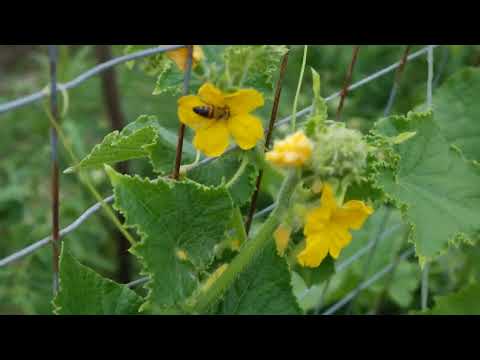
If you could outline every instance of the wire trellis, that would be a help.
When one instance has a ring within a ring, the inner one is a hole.
[[[427,54],[428,69],[427,90],[427,105],[430,109],[432,105],[432,90],[434,85],[433,72],[433,50],[440,45],[429,45],[403,58],[399,61],[386,67],[343,89],[328,96],[325,100],[329,102],[341,96],[346,92],[353,91],[403,66],[408,62]],[[171,46],[155,47],[114,58],[91,68],[65,84],[56,83],[53,92],[65,91],[74,88],[90,78],[108,69],[117,65],[156,54],[189,46],[185,45],[169,45]],[[332,314],[347,304],[357,296],[359,292],[366,289],[395,268],[395,262],[393,262],[360,284],[342,299],[328,308],[323,314],[328,315]],[[96,203],[85,211],[72,223],[58,232],[59,240],[75,230],[102,207],[102,203],[112,203],[115,197],[111,195]],[[0,267],[5,266],[33,253],[52,242],[54,236],[50,235],[0,260]],[[42,90],[29,95],[13,100],[0,105],[0,114],[19,108],[38,101],[51,94],[49,90]],[[371,240],[368,244],[342,263],[337,265],[337,272],[345,270],[355,261],[359,259],[372,250],[376,243],[386,238],[389,232],[398,230],[393,228],[380,234],[378,238]],[[422,277],[422,306],[426,304],[428,272],[425,271]],[[254,214],[254,218],[258,218],[270,213],[275,207],[275,203]],[[309,106],[295,113],[297,118],[309,115],[313,106]],[[148,277],[143,277],[125,285],[131,287],[142,284],[148,281]],[[290,123],[292,114],[277,122],[274,127],[277,128]],[[415,251],[411,248],[401,254],[397,261],[408,259]],[[189,169],[205,165],[217,159],[215,158],[205,158]],[[390,96],[388,107],[390,111],[392,99],[396,94],[396,88]],[[226,152],[234,151],[237,146],[232,146]],[[186,74],[186,79],[191,75]]]

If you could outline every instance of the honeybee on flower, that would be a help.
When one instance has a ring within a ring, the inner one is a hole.
[[[178,114],[180,121],[194,130],[195,134],[193,144],[195,148],[210,157],[218,157],[227,150],[231,136],[241,149],[246,150],[252,149],[263,138],[264,130],[261,120],[250,112],[264,105],[263,95],[255,89],[242,89],[230,94],[225,93],[210,83],[205,83],[198,91],[198,95],[189,95],[181,97],[178,101]]]

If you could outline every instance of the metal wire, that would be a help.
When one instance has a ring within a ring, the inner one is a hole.
[[[327,309],[322,315],[329,315],[333,314],[341,308],[350,302],[360,292],[366,289],[372,285],[388,273],[394,269],[396,261],[394,261],[368,279],[362,283],[356,288],[350,292],[344,297],[339,301]],[[400,262],[404,260],[411,256],[414,252],[413,248],[408,249],[399,258]]]
[[[73,80],[62,85],[58,83],[57,91],[61,91],[68,90],[77,86],[91,77],[119,64],[160,53],[184,47],[186,45],[171,45],[173,46],[151,48],[115,58],[104,63],[100,64],[81,74]],[[40,100],[49,94],[43,90],[42,90],[35,93],[0,105],[0,114],[32,103]]]
[[[44,238],[1,260],[0,261],[0,268],[7,265],[28,255],[45,246],[52,240],[52,236],[48,236]],[[59,232],[60,238],[64,237],[75,230],[85,221],[102,207],[102,205],[100,202],[95,204],[88,209],[83,213],[73,222]],[[113,202],[115,196],[111,195],[103,200],[104,203],[108,203]]]
[[[76,86],[90,77],[118,64],[139,58],[162,52],[184,47],[184,45],[177,45],[173,46],[160,48],[153,48],[113,59],[105,63],[101,64],[82,74],[75,79],[64,85],[65,88],[71,88]],[[5,258],[0,260],[0,268],[33,252],[47,244],[51,241],[51,237],[49,236]],[[376,79],[385,75],[401,66],[401,61],[399,61],[349,86],[348,91],[352,91]],[[80,217],[67,227],[60,231],[60,236],[64,236],[74,230],[90,216],[101,208],[101,203],[97,203],[83,213]],[[33,95],[22,98],[0,105],[0,113],[14,109],[40,99],[48,94],[42,94],[41,97],[35,100],[27,99]],[[431,45],[423,48],[412,54],[407,57],[407,62],[415,59],[440,45]],[[297,118],[310,113],[312,108],[310,105],[296,113]],[[206,165],[217,158],[208,158],[201,161],[191,168]],[[274,204],[257,213],[255,217],[259,217],[274,209]],[[289,116],[276,123],[275,128],[289,123],[291,116]],[[329,102],[341,95],[341,90],[324,99]],[[103,201],[109,202],[113,201],[113,194]],[[237,148],[234,146],[228,149],[229,152]]]

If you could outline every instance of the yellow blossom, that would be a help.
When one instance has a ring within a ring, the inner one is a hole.
[[[291,228],[287,226],[283,225],[280,225],[275,231],[273,235],[276,243],[277,253],[278,251],[279,256],[283,256],[289,242],[291,233]]]
[[[307,138],[303,131],[297,131],[297,132],[287,137],[283,140],[275,142],[273,150],[266,154],[266,159],[276,165],[288,167],[295,167],[304,165],[310,158],[312,154],[313,146],[312,142]]]
[[[196,132],[193,141],[194,147],[210,157],[216,157],[222,155],[226,150],[232,137],[241,149],[246,150],[253,148],[259,140],[263,138],[264,131],[260,119],[249,113],[264,105],[263,94],[253,89],[242,89],[230,94],[225,94],[211,83],[206,83],[199,88],[198,95],[189,95],[181,97],[178,102],[178,115],[181,122],[190,127]],[[201,115],[202,111],[206,113]]]
[[[373,209],[368,206],[362,201],[354,200],[349,201],[341,206],[337,205],[331,186],[324,183],[321,200],[321,206],[310,211],[306,217],[306,224],[304,228],[304,234],[306,237],[306,247],[301,251],[297,257],[298,262],[305,267],[317,268],[329,252],[334,259],[337,259],[342,249],[350,243],[352,237],[349,231],[351,229],[357,230],[361,228],[367,217],[373,213]]]
[[[187,67],[188,53],[188,48],[184,47],[166,52],[167,57],[174,61],[180,70],[185,71]],[[192,62],[192,69],[204,58],[204,54],[202,48],[197,45],[193,45]]]

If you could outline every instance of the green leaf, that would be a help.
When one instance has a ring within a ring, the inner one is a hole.
[[[480,297],[480,283],[472,283],[458,292],[444,296],[439,296],[435,298],[435,305],[431,310],[417,314],[432,315],[480,315],[480,303],[478,300]]]
[[[162,179],[150,180],[122,175],[107,167],[107,171],[114,187],[115,207],[124,214],[127,226],[135,228],[142,238],[141,242],[134,246],[131,252],[139,258],[143,267],[143,274],[149,276],[151,280],[146,284],[149,292],[145,306],[151,306],[157,311],[164,309],[177,307],[198,285],[198,273],[204,270],[214,259],[214,246],[222,240],[232,215],[232,200],[224,187],[210,188],[191,182],[175,182]],[[177,255],[179,251],[184,252],[186,260]]]
[[[312,76],[314,98],[313,96],[312,110],[311,115],[307,122],[305,126],[306,136],[312,136],[315,134],[316,130],[323,126],[328,117],[328,107],[326,101],[321,97],[320,76],[313,68],[311,68]]]
[[[184,73],[177,67],[175,63],[168,59],[169,58],[164,57],[162,61],[157,64],[158,73],[159,72],[154,90],[152,95],[158,95],[166,93],[170,93],[172,95],[176,95],[181,93],[183,88]]]
[[[291,277],[286,261],[277,255],[273,239],[260,255],[259,254],[251,265],[241,274],[228,290],[218,308],[218,314],[253,315],[277,315],[300,314],[301,311],[292,292]]]
[[[241,161],[238,157],[242,156],[242,151],[233,151],[211,162],[204,166],[197,167],[188,172],[188,177],[197,182],[209,186],[217,186],[223,183],[226,183],[233,177],[240,165]],[[255,188],[255,183],[258,172],[255,166],[249,164],[242,175],[237,180],[229,189],[230,194],[235,204],[241,206],[250,200]]]
[[[69,173],[83,169],[102,166],[105,164],[112,164],[131,159],[146,157],[148,154],[145,148],[146,145],[155,144],[157,135],[154,128],[150,127],[144,127],[133,132],[127,135],[123,132],[114,131],[106,136],[100,144],[96,145],[90,153],[76,165],[65,170],[65,173]]]
[[[335,264],[332,258],[329,255],[318,267],[314,268],[303,267],[299,265],[296,266],[294,270],[299,276],[301,276],[307,287],[319,284],[330,278],[334,274],[335,270]]]
[[[416,131],[417,135],[406,142],[396,146],[400,159],[397,172],[386,168],[380,175],[379,182],[389,196],[401,207],[408,222],[412,227],[411,239],[415,245],[417,255],[425,261],[437,256],[446,250],[448,243],[454,240],[469,240],[480,228],[480,219],[477,211],[480,207],[480,173],[478,167],[464,159],[458,151],[452,150],[433,120],[432,113],[410,113],[406,116],[393,116],[378,123],[376,129],[389,137],[407,131]]]
[[[459,147],[467,159],[480,161],[480,126],[480,104],[478,101],[478,95],[480,92],[480,69],[476,68],[466,68],[456,73],[443,84],[435,93],[433,100],[435,115],[435,119],[442,133],[449,143],[453,144]]]
[[[233,88],[242,87],[252,87],[267,94],[273,89],[274,82],[274,78],[278,72],[281,59],[288,49],[285,45],[236,45],[234,46],[229,46],[225,49],[224,54],[225,67],[228,72],[229,83],[227,87]]]
[[[137,314],[143,299],[125,285],[121,285],[114,282],[101,276],[91,269],[81,264],[76,260],[63,248],[60,260],[60,287],[58,295],[54,298],[55,313],[62,315],[118,315]]]
[[[172,171],[176,155],[177,135],[171,131],[161,126],[156,116],[142,115],[134,122],[129,125],[122,131],[128,134],[138,129],[146,127],[153,127],[157,133],[157,137],[155,142],[144,146],[144,149],[149,157],[155,172],[164,174]],[[184,141],[182,152],[182,163],[188,163],[194,160],[196,152],[191,143]]]

